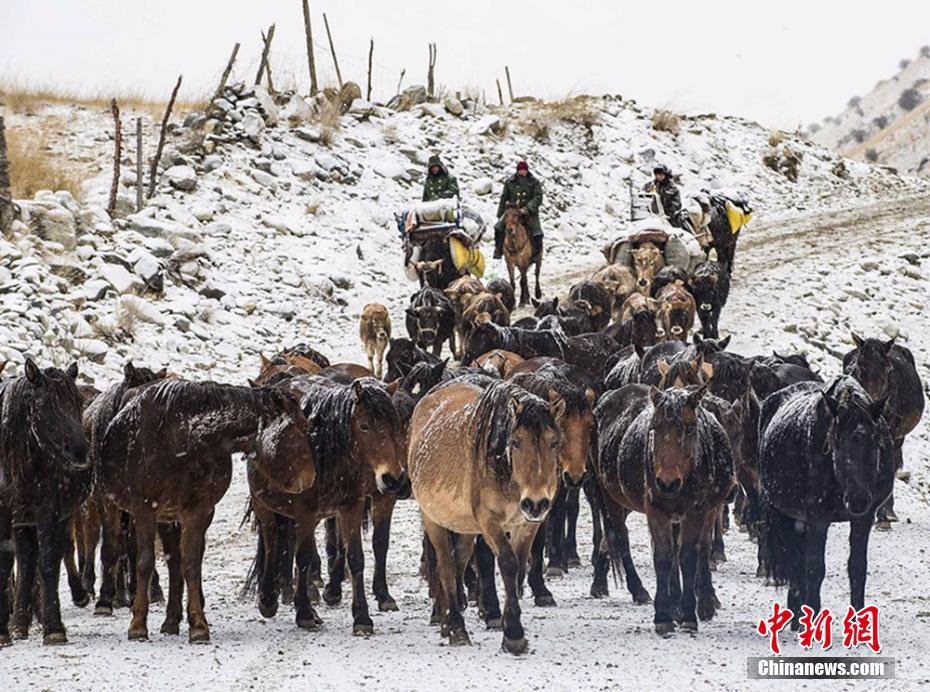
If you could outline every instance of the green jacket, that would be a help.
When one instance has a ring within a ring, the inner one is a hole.
[[[434,165],[439,167],[439,172],[435,175],[428,172],[423,190],[422,201],[426,202],[441,199],[453,198],[459,196],[459,189],[456,177],[450,174],[438,156],[434,156],[429,159],[428,169],[431,169]]]
[[[512,204],[518,207],[525,207],[529,213],[527,227],[533,237],[543,235],[539,217],[539,210],[542,204],[543,192],[541,183],[529,172],[524,178],[515,173],[505,181],[497,213],[499,219],[502,219],[508,204]]]

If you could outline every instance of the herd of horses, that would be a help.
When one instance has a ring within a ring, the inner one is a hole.
[[[731,517],[758,543],[757,575],[789,586],[789,605],[799,617],[802,603],[819,610],[827,526],[849,521],[851,604],[863,607],[869,536],[874,522],[894,520],[890,496],[905,437],[921,419],[924,397],[911,352],[893,341],[855,337],[840,374],[825,383],[802,356],[735,354],[717,327],[729,292],[730,268],[709,260],[688,276],[666,267],[648,246],[635,250],[633,268],[609,264],[570,288],[567,299],[533,297],[533,314],[511,321],[516,305],[513,282],[457,277],[428,266],[404,316],[409,338],[391,338],[390,314],[381,304],[366,305],[359,328],[370,366],[332,362],[309,345],[296,345],[266,359],[247,387],[189,380],[126,363],[122,380],[102,392],[77,383],[78,367],[42,369],[27,359],[21,376],[0,380],[0,645],[25,637],[36,619],[48,644],[66,641],[57,593],[62,560],[74,603],[85,607],[96,593],[95,612],[106,617],[121,605],[131,605],[130,639],[147,639],[149,603],[163,597],[156,567],[155,536],[162,542],[169,581],[163,634],[179,634],[184,589],[190,642],[210,640],[201,575],[206,532],[242,455],[251,492],[248,515],[256,526],[256,556],[242,593],[255,597],[262,616],[273,617],[281,604],[293,604],[297,627],[313,631],[323,624],[315,605],[340,603],[348,566],[354,634],[373,632],[364,577],[363,526],[370,523],[375,565],[371,589],[380,611],[397,610],[386,579],[391,521],[396,502],[413,496],[421,512],[424,533],[421,565],[433,604],[431,620],[452,645],[470,642],[463,613],[472,601],[486,627],[502,629],[504,650],[517,654],[528,650],[519,601],[526,581],[537,607],[556,605],[545,580],[580,566],[576,526],[582,493],[593,508],[592,596],[608,595],[608,573],[622,574],[636,604],[654,603],[655,632],[695,631],[720,607],[712,582]],[[651,595],[635,570],[626,523],[631,512],[647,516],[656,582]],[[316,536],[320,523],[325,525],[325,572]],[[495,584],[496,567],[504,584],[503,608]],[[441,358],[446,342],[459,365]],[[95,575],[98,543],[101,571]]]

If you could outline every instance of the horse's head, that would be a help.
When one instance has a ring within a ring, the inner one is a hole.
[[[696,388],[660,390],[654,387],[649,391],[653,407],[647,441],[647,467],[649,475],[646,480],[649,491],[663,497],[673,497],[679,494],[696,461],[699,448],[698,408],[707,388],[702,386]]]
[[[895,340],[882,341],[878,339],[870,338],[864,339],[853,333],[852,337],[857,348],[850,367],[847,373],[857,380],[873,400],[878,400],[887,396],[888,391],[888,381],[893,365],[890,357]]]
[[[888,427],[883,417],[886,400],[872,401],[862,387],[849,378],[842,378],[822,393],[823,405],[829,415],[829,419],[823,453],[832,456],[834,472],[843,497],[843,505],[852,516],[861,516],[872,510],[876,502],[884,499],[873,496],[876,477],[882,461],[882,456],[890,453],[891,439]]]
[[[428,393],[433,387],[442,382],[448,359],[435,363],[421,362],[414,365],[410,370],[400,381],[400,389],[418,400]]]
[[[693,359],[676,359],[671,365],[663,358],[659,359],[657,366],[661,377],[658,389],[681,388],[694,385],[699,386],[705,384],[712,369],[711,365],[704,362],[703,355],[699,354]]]
[[[713,364],[707,363],[710,367],[708,384],[709,392],[714,395],[731,402],[737,401],[747,395],[751,389],[752,385],[751,375],[752,375],[753,362],[733,353],[723,352],[714,355]]]
[[[314,485],[316,478],[316,463],[310,441],[309,426],[300,406],[298,398],[283,390],[269,386],[261,389],[263,417],[255,442],[253,467],[274,486],[284,492],[298,494]]]
[[[588,454],[591,448],[594,425],[593,409],[596,399],[596,393],[591,389],[573,388],[573,391],[560,393],[552,390],[549,395],[550,403],[556,403],[561,397],[565,403],[565,411],[557,421],[563,433],[559,453],[559,460],[563,481],[567,486],[575,488],[581,485],[587,468]]]
[[[392,392],[376,379],[367,377],[356,380],[352,385],[353,406],[351,424],[351,444],[353,453],[371,468],[378,488],[382,493],[403,497],[410,496],[410,483],[404,467],[406,451],[402,426],[391,398]],[[390,385],[396,390],[399,381]]]
[[[658,247],[651,243],[645,243],[632,251],[633,262],[637,283],[637,289],[643,294],[648,296],[651,292],[653,278],[664,265],[664,258]]]
[[[31,359],[27,359],[24,368],[24,374],[31,390],[29,405],[29,435],[41,451],[56,463],[71,471],[83,471],[90,467],[87,457],[88,447],[81,416],[82,403],[75,381],[78,374],[77,363],[72,363],[65,372],[56,368],[40,369]]]
[[[513,396],[509,403],[509,411],[512,421],[508,452],[511,470],[511,479],[520,490],[520,510],[528,522],[539,523],[545,519],[554,502],[558,489],[558,483],[562,437],[558,425],[565,412],[565,402],[559,398],[551,402],[546,402],[534,396],[528,394],[521,396]]]
[[[637,346],[643,348],[653,345],[657,342],[659,338],[657,328],[656,315],[655,311],[647,308],[634,313],[632,317],[632,343]]]

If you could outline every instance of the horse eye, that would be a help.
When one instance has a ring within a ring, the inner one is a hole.
[[[370,426],[366,423],[361,423],[359,427],[360,427],[360,430],[364,432],[368,432],[370,430]]]
[[[560,445],[560,440],[558,439],[554,439],[551,444],[551,448],[554,449],[558,448]]]
[[[515,440],[511,440],[511,447],[516,449],[520,449],[521,445],[519,441],[520,440],[513,439]]]

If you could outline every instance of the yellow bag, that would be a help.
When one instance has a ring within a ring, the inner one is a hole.
[[[726,211],[731,230],[735,234],[747,223],[751,220],[752,213],[745,212],[731,201],[727,200],[725,203]]]
[[[467,247],[462,241],[450,236],[449,241],[450,252],[452,257],[453,263],[458,271],[464,269],[479,279],[483,277],[485,270],[485,260],[483,255],[477,247]]]

